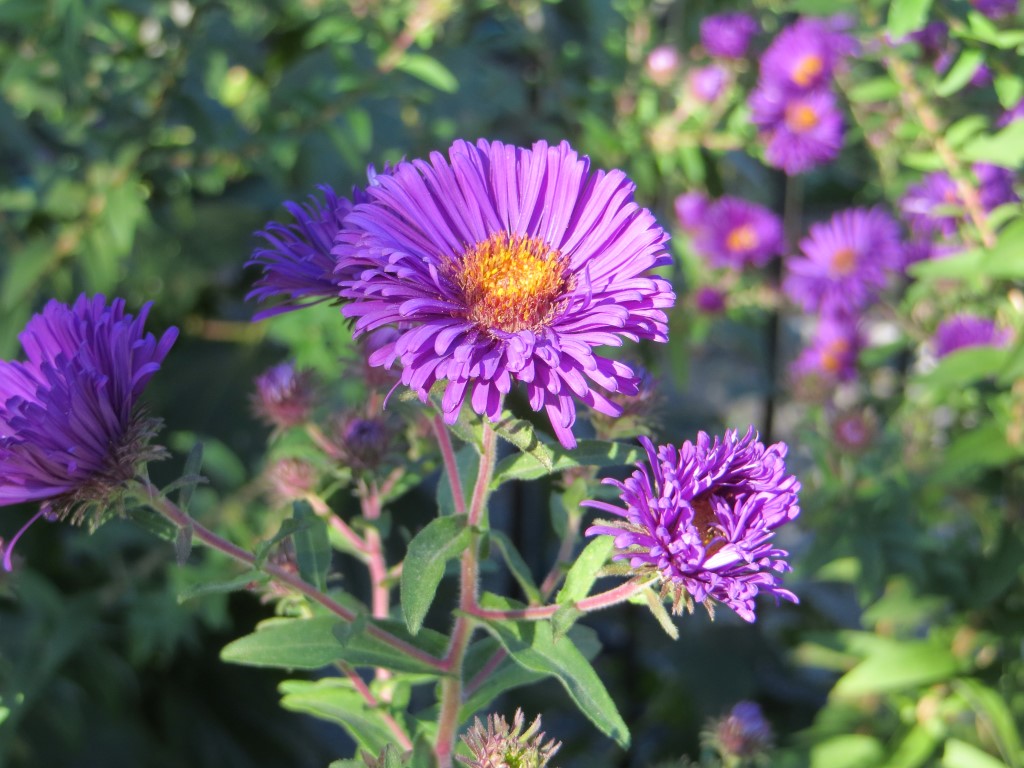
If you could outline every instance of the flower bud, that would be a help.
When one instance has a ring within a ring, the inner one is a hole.
[[[488,716],[486,729],[478,717],[473,727],[461,737],[471,753],[471,757],[455,756],[458,760],[471,768],[544,768],[562,744],[554,740],[544,743],[544,733],[540,732],[541,716],[537,717],[524,733],[524,716],[521,709],[517,708],[511,728],[502,716],[492,714]]]
[[[292,363],[283,363],[272,367],[255,379],[256,390],[251,400],[254,412],[269,425],[279,429],[285,429],[305,422],[310,416],[313,405],[313,394],[311,376],[309,372],[296,370]]]

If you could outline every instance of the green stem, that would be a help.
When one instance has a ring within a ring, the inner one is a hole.
[[[164,495],[146,479],[139,479],[140,496],[155,510],[164,516],[180,529],[190,531],[193,538],[251,568],[259,568],[280,584],[286,585],[320,605],[339,618],[347,622],[355,621],[357,615],[296,575],[269,562],[262,562],[257,567],[257,558],[251,553],[224,539],[197,522]],[[439,671],[444,671],[446,667],[444,662],[376,626],[368,625],[365,632],[379,641]]]
[[[441,698],[435,752],[439,768],[451,768],[457,729],[460,723],[459,714],[463,696],[463,660],[475,625],[468,613],[477,602],[479,567],[479,528],[485,517],[487,499],[496,461],[496,433],[485,419],[483,427],[483,442],[479,468],[469,509],[467,522],[471,532],[471,541],[461,558],[459,607],[463,613],[456,620],[449,647],[443,662],[449,675],[441,682]]]

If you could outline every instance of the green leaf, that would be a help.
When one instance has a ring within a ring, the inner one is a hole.
[[[942,768],[1006,768],[1006,764],[988,753],[969,743],[952,738],[946,740],[944,753],[941,762]]]
[[[210,436],[201,437],[196,433],[188,431],[177,431],[170,434],[169,443],[173,450],[182,452],[191,451],[197,442],[203,442],[204,461],[208,475],[228,488],[237,488],[245,482],[247,471],[245,465],[235,452],[223,442]]]
[[[644,601],[661,627],[672,640],[678,640],[679,636],[679,631],[675,624],[672,620],[662,598],[652,589],[648,587],[642,590],[641,595],[635,597],[642,597]]]
[[[328,536],[326,522],[317,516],[307,501],[294,501],[293,506],[293,518],[297,524],[293,536],[296,558],[300,575],[304,581],[315,586],[321,591],[325,590],[327,573],[331,562],[331,548]]]
[[[994,135],[983,135],[970,141],[960,152],[961,157],[966,161],[977,162],[987,162],[1011,168],[1019,167],[1024,161],[1024,121],[1018,120],[1011,123]]]
[[[929,763],[942,740],[928,728],[920,724],[915,724],[898,743],[889,759],[884,764],[884,768],[918,768]]]
[[[968,140],[985,130],[989,124],[989,120],[984,116],[975,114],[965,116],[948,127],[945,133],[946,142],[954,149],[958,149]]]
[[[894,641],[878,647],[862,661],[839,679],[833,689],[833,694],[838,697],[853,697],[902,690],[947,680],[957,674],[958,664],[949,648],[932,641],[906,641],[898,643]]]
[[[211,583],[200,584],[179,592],[177,599],[179,603],[183,603],[191,599],[212,594],[221,594],[247,590],[255,584],[262,584],[269,580],[269,575],[256,570],[249,570],[229,580]]]
[[[526,669],[509,658],[495,639],[488,637],[472,644],[467,652],[465,661],[466,681],[471,681],[482,672],[486,664],[494,659],[497,652],[506,656],[483,679],[479,686],[475,688],[460,708],[459,718],[460,722],[466,722],[476,713],[487,708],[492,701],[507,691],[534,683],[545,678],[546,674]]]
[[[530,422],[514,417],[509,411],[505,411],[499,421],[491,426],[496,433],[505,440],[521,450],[524,454],[528,454],[535,462],[549,470],[553,470],[555,453],[551,446],[553,441],[545,435],[536,432]]]
[[[947,97],[956,93],[968,84],[984,60],[984,55],[982,51],[975,49],[965,49],[960,55],[942,80],[936,86],[935,91],[938,96]]]
[[[333,632],[340,620],[333,617],[315,617],[307,619],[275,618],[260,623],[255,632],[233,641],[221,650],[221,659],[228,662],[260,667],[315,670],[329,665],[343,658],[343,646]]]
[[[401,606],[406,625],[414,635],[418,632],[432,603],[448,562],[461,554],[471,542],[471,531],[466,526],[466,517],[461,515],[436,518],[421,530],[410,543],[403,567],[400,585]]]
[[[1019,279],[1024,277],[1024,259],[1020,258],[1024,250],[1024,218],[1017,218],[1005,227],[999,234],[999,238],[994,248],[982,257],[979,270],[987,276],[997,279]]]
[[[993,85],[998,97],[1000,104],[1003,108],[1008,110],[1013,108],[1024,95],[1024,81],[1019,74],[1008,72],[1004,72],[999,74],[995,77]]]
[[[874,737],[862,734],[846,734],[832,737],[812,747],[810,751],[810,768],[871,768],[883,764],[885,751],[881,743]]]
[[[458,80],[450,70],[434,58],[424,54],[416,53],[406,53],[396,64],[395,68],[419,79],[429,85],[445,93],[455,93],[459,86]]]
[[[928,13],[933,0],[893,0],[890,6],[887,21],[887,31],[892,39],[899,39],[914,31],[922,28],[927,21]]]
[[[178,498],[178,505],[182,510],[187,512],[196,485],[203,480],[201,473],[203,454],[203,444],[200,440],[194,444],[190,450],[185,462]]]
[[[849,101],[855,103],[870,103],[890,101],[898,96],[900,90],[896,83],[887,75],[882,75],[858,83],[849,89],[846,94]]]
[[[935,368],[917,378],[918,383],[941,392],[946,392],[952,389],[958,389],[978,381],[996,376],[1008,363],[1008,352],[1007,348],[988,346],[973,346],[957,349],[938,360]]]
[[[34,237],[19,249],[6,255],[8,263],[3,273],[3,279],[0,285],[0,309],[7,311],[24,302],[29,301],[34,297],[36,288],[46,273],[56,266],[58,261],[53,244],[47,237]]]
[[[509,480],[530,480],[579,466],[600,467],[627,466],[635,463],[645,456],[641,448],[622,443],[591,440],[580,440],[576,449],[568,450],[558,446],[551,446],[544,456],[543,460],[531,453],[523,453],[510,456],[498,463],[491,487],[495,488]]]
[[[980,274],[985,257],[985,251],[976,248],[963,251],[951,256],[918,262],[909,266],[907,271],[913,277],[923,280],[950,279],[968,279],[976,277]]]
[[[600,570],[607,561],[614,548],[614,537],[603,535],[592,539],[580,554],[566,575],[564,584],[555,601],[560,604],[576,603],[586,597],[597,578]]]
[[[527,564],[506,534],[496,529],[492,529],[488,531],[488,539],[495,545],[511,573],[531,603],[540,603],[542,599],[538,588]]]
[[[395,738],[379,712],[371,708],[348,679],[326,678],[314,682],[294,680],[284,681],[280,687],[283,696],[281,705],[286,709],[311,715],[341,725],[351,736],[360,748],[377,756]]]
[[[568,636],[555,640],[550,622],[515,622],[491,620],[482,620],[482,624],[502,645],[514,660],[525,669],[556,677],[580,710],[600,731],[613,739],[624,748],[629,745],[629,732],[614,703],[592,666]],[[513,602],[493,596],[485,596],[484,607],[505,610],[521,607]]]
[[[1000,753],[1012,768],[1020,768],[1021,764],[1022,747],[1014,717],[1003,697],[996,691],[974,678],[961,678],[953,682],[953,689],[969,704],[985,727],[979,729],[996,739]]]
[[[396,637],[438,658],[442,657],[448,645],[448,638],[444,635],[429,629],[423,629],[413,638],[401,622],[390,620],[372,620],[362,614],[356,621],[350,624],[342,622],[335,625],[333,632],[341,647],[341,659],[355,667],[382,667],[398,672],[407,672],[433,676],[437,674],[434,668],[381,641],[368,632],[369,627],[375,626],[385,630]]]

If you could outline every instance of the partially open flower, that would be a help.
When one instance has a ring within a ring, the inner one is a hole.
[[[736,760],[749,760],[760,756],[771,747],[773,736],[771,727],[765,718],[758,704],[751,701],[741,701],[736,704],[726,716],[711,722],[701,735],[702,742],[716,750],[729,765]]]
[[[524,732],[525,719],[522,710],[517,708],[511,727],[502,715],[488,714],[486,729],[477,717],[474,724],[461,738],[470,751],[471,757],[455,756],[458,760],[471,768],[544,768],[562,745],[554,740],[544,742],[545,733],[541,731],[541,716],[537,717]]]
[[[365,470],[372,470],[380,466],[390,450],[393,436],[391,430],[383,418],[369,418],[354,414],[346,414],[340,418],[334,431],[332,442],[336,448],[336,457],[341,463],[354,469]]]
[[[285,362],[272,367],[256,378],[255,382],[256,388],[252,398],[253,411],[269,425],[279,429],[284,429],[301,424],[308,420],[314,404],[314,396],[311,373],[297,370],[291,363]]]

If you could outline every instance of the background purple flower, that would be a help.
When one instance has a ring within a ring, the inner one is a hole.
[[[836,383],[855,379],[857,372],[857,362],[860,352],[864,345],[864,339],[858,331],[854,320],[837,315],[824,315],[819,321],[811,344],[802,351],[791,367],[791,374],[798,379],[812,377],[823,384],[832,385]]]
[[[987,163],[977,163],[972,167],[978,182],[978,191],[981,203],[986,213],[1006,203],[1018,202],[1020,198],[1014,188],[1016,173],[1011,169]]]
[[[1024,119],[1024,98],[1021,98],[1013,107],[1003,113],[996,121],[996,126],[1002,128],[1017,120]]]
[[[695,249],[713,266],[740,269],[748,265],[762,267],[783,250],[783,231],[781,219],[769,209],[743,199],[731,196],[723,196],[708,204],[694,238]]]
[[[681,228],[687,231],[694,231],[700,226],[709,202],[707,196],[700,192],[687,192],[676,197],[674,203],[674,209]]]
[[[648,455],[648,464],[640,462],[631,477],[622,482],[610,478],[603,481],[618,488],[626,509],[601,501],[586,501],[584,505],[625,518],[618,522],[598,521],[586,531],[586,536],[614,535],[618,560],[627,560],[639,574],[656,573],[675,595],[674,610],[711,600],[726,604],[748,622],[755,621],[754,598],[760,593],[797,602],[796,596],[782,587],[779,574],[789,570],[786,552],[771,546],[775,529],[798,516],[798,480],[785,472],[786,446],[782,442],[765,448],[751,427],[743,438],[733,429],[720,439],[700,431],[696,443],[686,442],[679,448],[667,444],[656,449],[648,437],[639,438]]]
[[[803,92],[812,91],[828,84],[838,63],[856,50],[856,42],[828,19],[805,17],[799,19],[779,33],[765,51],[760,62],[760,82],[765,86],[792,92]]]
[[[775,87],[760,86],[750,95],[751,119],[758,128],[759,136],[765,146],[765,160],[770,166],[779,168],[789,175],[797,175],[836,158],[843,146],[843,118],[837,106],[834,94],[828,89],[792,94]]]
[[[646,62],[647,73],[655,83],[662,86],[666,85],[671,81],[679,67],[680,57],[676,48],[670,45],[662,45],[653,49],[648,55]]]
[[[727,764],[733,764],[737,758],[741,760],[757,757],[771,746],[773,739],[772,730],[759,705],[751,701],[740,701],[732,708],[727,716],[711,722],[710,727],[701,733],[702,742],[713,748],[727,760]]]
[[[721,290],[708,286],[701,286],[695,293],[695,303],[698,310],[707,314],[717,314],[723,312],[726,307],[726,294]]]
[[[975,315],[962,313],[950,317],[942,321],[937,327],[934,338],[935,354],[941,358],[959,349],[976,346],[1005,346],[1012,336],[1008,329],[998,329],[993,320]]]
[[[957,185],[950,175],[942,170],[924,175],[920,182],[908,186],[899,203],[900,210],[912,233],[918,238],[926,239],[938,236],[949,239],[955,236],[964,217],[963,204]],[[979,198],[985,212],[989,212],[1000,205],[1020,200],[1014,188],[1016,177],[1014,170],[987,163],[977,163],[972,168],[977,180]]]
[[[723,58],[738,59],[745,57],[751,41],[759,30],[759,25],[754,17],[747,13],[736,12],[709,15],[702,19],[700,25],[700,37],[702,45],[710,55]]]
[[[575,419],[574,396],[603,414],[618,415],[622,409],[599,391],[637,393],[637,378],[627,365],[595,354],[593,347],[640,339],[667,340],[666,310],[676,299],[668,282],[648,272],[671,261],[663,246],[667,236],[649,212],[632,201],[633,185],[621,171],[590,173],[588,158],[580,158],[565,142],[553,147],[539,141],[530,150],[481,139],[477,144],[455,141],[446,158],[439,153],[405,164],[370,190],[371,202],[355,207],[335,248],[340,270],[356,276],[343,282],[342,296],[352,300],[342,311],[355,320],[355,334],[394,324],[401,336],[374,352],[369,364],[388,367],[400,361],[403,381],[426,402],[434,382],[445,381],[442,409],[446,420],[454,423],[466,399],[475,411],[495,421],[514,380],[524,383],[532,409],[546,410],[559,441],[568,448],[576,445],[571,429]]]
[[[285,429],[306,422],[311,415],[314,403],[313,381],[310,372],[296,370],[293,364],[286,362],[272,367],[255,379],[255,390],[251,401],[254,412],[266,423],[279,429]]]
[[[27,359],[23,361],[0,361],[0,506],[33,501],[46,501],[40,513],[52,518],[73,515],[76,522],[81,519],[83,502],[102,502],[134,476],[138,463],[162,454],[147,444],[160,423],[143,417],[136,408],[139,397],[177,338],[177,328],[170,328],[158,339],[142,330],[151,305],[144,305],[136,318],[125,312],[125,300],[115,298],[108,307],[105,297],[81,295],[71,307],[52,299],[40,313],[32,317],[19,337]],[[5,565],[9,570],[12,542],[6,547]]]
[[[703,103],[710,103],[716,100],[721,94],[728,81],[729,74],[721,65],[712,64],[690,70],[687,76],[687,82],[690,92],[694,98]]]
[[[1019,7],[1019,0],[969,0],[970,4],[981,13],[990,18],[995,19],[1000,19],[1017,14]]]
[[[866,209],[856,208],[838,212],[827,222],[811,225],[808,236],[800,242],[801,256],[790,257],[785,264],[787,274],[783,283],[783,290],[798,305],[811,312],[828,308],[832,313],[854,316],[872,301],[886,284],[889,274],[903,269],[904,255],[898,226],[893,218],[879,208]]]

